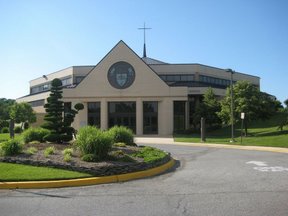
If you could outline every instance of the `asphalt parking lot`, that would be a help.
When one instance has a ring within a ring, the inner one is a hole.
[[[152,145],[170,152],[177,161],[176,168],[164,174],[155,177],[121,183],[107,184],[83,187],[54,189],[20,190],[0,190],[0,216],[47,215],[121,215],[162,215],[237,216],[288,216],[288,154],[257,151],[252,151],[203,147],[197,147],[173,145]]]

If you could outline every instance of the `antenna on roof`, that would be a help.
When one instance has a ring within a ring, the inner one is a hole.
[[[147,57],[146,54],[146,30],[149,30],[153,28],[147,28],[145,25],[145,21],[144,23],[144,27],[142,28],[138,28],[138,30],[143,30],[144,36],[144,42],[143,53],[143,57]]]

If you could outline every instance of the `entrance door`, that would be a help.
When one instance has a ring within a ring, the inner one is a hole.
[[[108,105],[108,110],[109,128],[115,126],[113,125],[124,126],[130,128],[135,134],[136,130],[136,102],[109,102]]]

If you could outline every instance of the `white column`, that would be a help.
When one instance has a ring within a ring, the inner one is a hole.
[[[108,129],[108,101],[107,103],[106,99],[101,99],[101,106],[100,104],[101,108],[100,109],[101,115],[100,120],[101,118],[101,129],[104,130]]]
[[[141,98],[137,98],[136,103],[136,135],[143,135],[143,102]]]

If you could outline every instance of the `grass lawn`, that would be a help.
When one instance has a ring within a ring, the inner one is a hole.
[[[89,174],[76,172],[59,169],[49,168],[43,167],[39,167],[24,165],[16,164],[4,163],[0,163],[0,181],[20,181],[41,180],[49,180],[70,179],[89,177],[93,177]]]
[[[6,141],[6,140],[10,139],[10,134],[8,133],[0,133],[0,142]]]
[[[248,136],[243,138],[242,145],[253,146],[263,146],[280,147],[284,147],[288,148],[288,127],[284,127],[283,131],[277,130],[279,122],[283,119],[283,113],[278,113],[272,118],[266,121],[256,121],[248,125]],[[230,143],[231,135],[231,128],[229,127],[221,128],[221,129],[206,133],[206,142],[209,143],[230,144],[241,145],[241,124],[235,124],[235,137],[236,143]],[[187,142],[200,143],[200,134],[194,134],[184,135],[178,134],[174,136],[175,141],[182,142]]]

